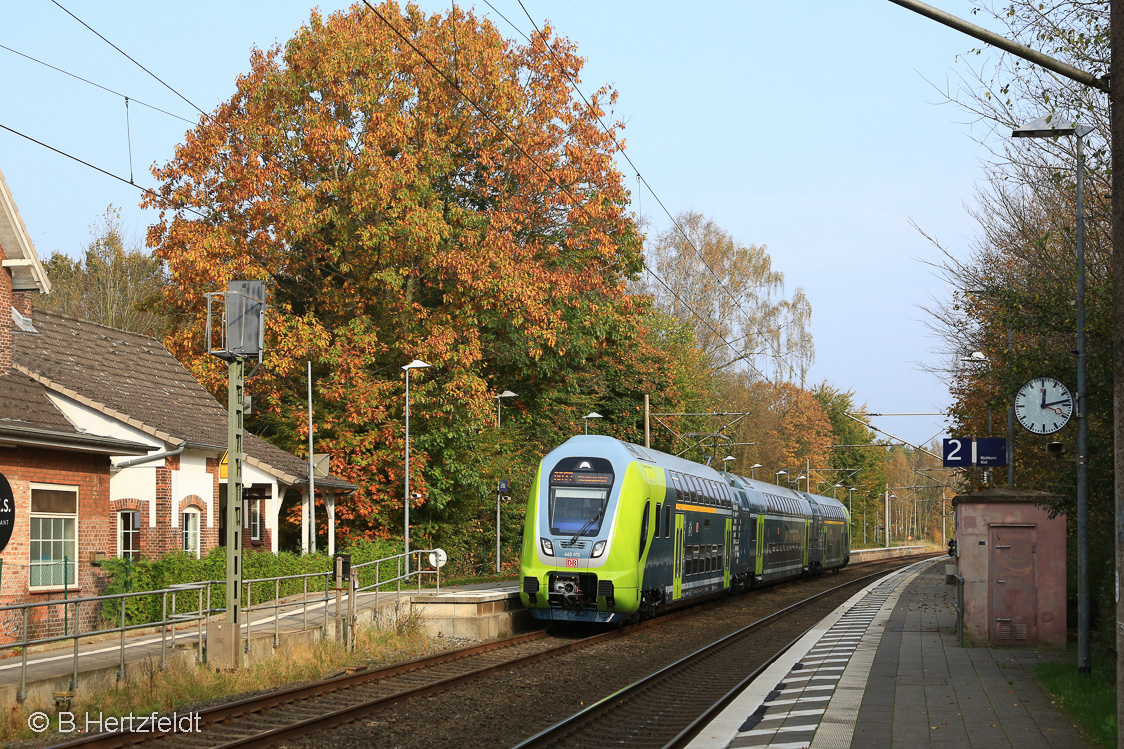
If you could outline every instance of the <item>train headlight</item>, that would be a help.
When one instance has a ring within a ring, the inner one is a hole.
[[[603,553],[606,545],[606,541],[602,540],[595,543],[592,548],[591,554],[592,558],[596,558],[600,557]]]
[[[541,548],[544,554],[548,556],[553,556],[554,552],[553,545],[551,540],[546,538],[540,538]]]

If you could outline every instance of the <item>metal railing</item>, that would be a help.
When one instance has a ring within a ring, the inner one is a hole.
[[[69,690],[76,690],[79,680],[80,642],[118,636],[118,681],[126,677],[126,634],[149,630],[160,639],[160,669],[167,668],[169,646],[174,650],[186,631],[195,630],[186,636],[197,641],[196,660],[202,662],[205,649],[205,624],[225,612],[225,607],[212,608],[212,587],[226,585],[224,580],[207,580],[173,585],[163,589],[71,598],[63,591],[64,599],[0,606],[0,635],[4,640],[2,647],[20,650],[20,685],[17,697],[22,702],[26,697],[30,648],[72,641],[72,672]],[[336,618],[341,619],[341,588],[335,570],[311,573],[243,580],[244,637],[240,636],[240,645],[249,652],[255,613],[273,611],[273,643],[276,648],[280,642],[280,619],[301,616],[301,629],[309,629],[309,609],[323,606],[322,637],[328,637],[330,594],[336,592]],[[426,569],[423,560],[432,551],[426,548],[352,566],[350,583],[347,587],[347,631],[354,631],[359,594],[374,590],[374,608],[378,616],[379,592],[392,586],[400,597],[403,583],[414,577],[420,594],[424,577],[435,576],[440,591],[440,569]],[[264,585],[272,598],[253,604],[253,593]],[[159,620],[148,620],[144,610],[158,606]],[[282,597],[282,589],[299,585],[300,590]],[[317,595],[319,586],[308,582],[323,579],[323,596]],[[144,642],[130,641],[128,645],[155,644],[155,640]],[[129,623],[129,616],[139,616],[147,620]],[[19,637],[7,634],[18,625]],[[363,586],[373,572],[374,582]],[[345,631],[344,643],[350,639]]]

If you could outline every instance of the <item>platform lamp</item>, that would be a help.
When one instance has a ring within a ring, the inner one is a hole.
[[[837,498],[836,497],[836,490],[839,488],[843,488],[843,484],[839,483],[835,483],[833,486],[833,499]]]
[[[757,468],[759,468],[764,467],[759,463],[755,463],[751,468],[751,479],[755,479],[755,472]]]
[[[1076,292],[1077,335],[1076,341],[1077,367],[1076,409],[1077,429],[1077,527],[1078,549],[1078,672],[1085,674],[1091,673],[1088,520],[1087,411],[1085,295],[1086,290],[1084,240],[1083,174],[1084,170],[1083,138],[1095,130],[1092,126],[1058,119],[1050,115],[1045,115],[1013,130],[1012,138],[1056,138],[1060,136],[1074,136],[1076,148],[1076,238],[1077,269]]]
[[[727,463],[730,461],[734,461],[737,459],[733,456],[729,455],[722,459],[724,473],[727,469]]]
[[[497,430],[501,425],[501,403],[503,398],[517,397],[517,394],[509,390],[505,390],[500,394],[496,396],[497,404]]]
[[[589,433],[589,420],[594,419],[600,419],[604,417],[596,412],[590,412],[590,413],[582,417],[585,422],[585,434],[588,435]]]
[[[787,471],[783,469],[775,473],[776,480],[776,484],[779,485],[779,481],[781,476],[787,475]]]
[[[410,532],[410,463],[409,408],[410,404],[409,393],[410,369],[428,368],[432,365],[415,358],[410,364],[401,367],[405,372],[405,467],[404,482],[405,486],[404,509],[404,538],[405,572],[409,574]]]
[[[805,491],[809,490],[808,489],[808,479],[806,475],[800,473],[795,480],[796,490],[799,491],[799,482],[801,479],[805,480]]]

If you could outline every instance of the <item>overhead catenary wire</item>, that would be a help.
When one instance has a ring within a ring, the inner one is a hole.
[[[199,112],[202,116],[207,117],[206,113],[169,84],[164,81],[158,76],[128,54],[69,10],[56,0],[51,0],[51,2],[116,50],[118,52],[136,65],[170,91]]]
[[[0,44],[0,48],[11,53],[97,88],[155,111],[182,121],[193,126],[195,122],[174,113],[139,100],[135,97],[128,96],[122,93],[39,59],[31,56],[7,46]]]
[[[129,180],[62,150],[0,123],[0,128],[15,135],[98,172],[119,181],[132,186],[151,196],[159,198],[160,196],[152,190]],[[207,218],[202,212],[187,206],[176,206],[176,208],[194,213],[201,218]]]

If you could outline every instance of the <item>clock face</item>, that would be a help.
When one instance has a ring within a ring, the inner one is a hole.
[[[1039,377],[1031,380],[1021,387],[1015,397],[1014,404],[1015,414],[1020,424],[1029,431],[1038,434],[1052,434],[1062,429],[1071,418],[1074,408],[1073,396],[1065,385],[1058,380],[1048,377]]]

